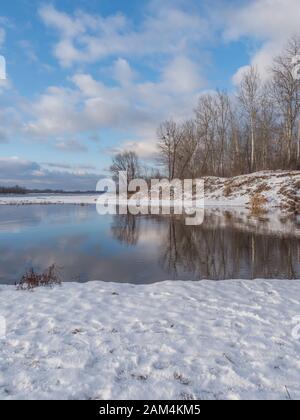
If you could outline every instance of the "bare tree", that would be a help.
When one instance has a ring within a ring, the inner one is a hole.
[[[275,108],[270,95],[268,86],[264,87],[260,100],[260,103],[258,119],[257,136],[259,142],[257,145],[257,150],[258,152],[256,156],[257,164],[257,169],[262,170],[271,169],[277,165],[278,165],[276,153],[277,149],[276,138],[278,125],[276,119],[276,115]]]
[[[275,58],[272,68],[272,93],[280,114],[282,123],[282,137],[284,140],[287,151],[286,156],[288,166],[290,166],[292,162],[293,147],[294,141],[297,137],[297,132],[298,126],[297,121],[299,117],[300,109],[300,80],[296,79],[294,73],[294,58],[300,54],[300,36],[291,38],[282,54]]]
[[[262,86],[260,77],[258,72],[255,67],[251,66],[244,74],[239,88],[238,94],[238,98],[247,121],[248,121],[250,132],[251,145],[250,162],[250,171],[254,171],[255,167],[256,153],[256,145],[257,123],[258,119],[259,109],[261,98],[261,92]]]
[[[138,157],[136,153],[131,151],[125,151],[116,155],[113,159],[112,166],[111,164],[110,170],[112,174],[115,181],[119,180],[119,172],[127,171],[128,183],[139,176],[140,169],[140,165]]]
[[[197,159],[200,164],[198,173],[201,175],[212,175],[226,176],[230,170],[231,164],[231,144],[235,140],[236,151],[239,149],[237,133],[233,116],[230,98],[226,92],[218,91],[214,94],[207,94],[201,97],[195,111],[196,115],[196,120],[198,135],[198,150],[200,154]]]
[[[216,173],[216,161],[215,157],[217,152],[215,147],[216,129],[216,113],[214,99],[213,95],[207,94],[201,96],[199,100],[198,105],[195,111],[196,117],[196,121],[198,132],[198,140],[199,144],[198,151],[198,173],[201,175],[208,175],[212,173]]]
[[[237,116],[237,111],[235,106],[231,102],[230,109],[230,135],[228,149],[228,154],[229,168],[228,172],[225,176],[230,176],[242,174],[244,171],[244,163],[242,157],[241,130],[238,117]]]
[[[175,178],[176,167],[178,159],[179,159],[178,152],[180,144],[183,140],[183,134],[180,126],[173,121],[166,121],[159,127],[158,131],[158,135],[159,141],[158,145],[160,152],[160,158],[167,168],[169,179],[171,180]]]
[[[181,127],[181,134],[183,141],[179,142],[178,151],[179,158],[177,159],[175,172],[176,178],[182,179],[187,178],[191,178],[194,176],[195,170],[194,171],[195,165],[196,153],[198,144],[197,137],[197,128],[195,122],[192,120],[187,120]]]
[[[229,98],[226,92],[217,91],[217,94],[215,100],[216,111],[217,123],[217,138],[219,161],[218,167],[217,171],[220,176],[225,176],[227,171],[226,172],[226,167],[228,163],[227,157],[229,136],[230,124],[231,107]]]

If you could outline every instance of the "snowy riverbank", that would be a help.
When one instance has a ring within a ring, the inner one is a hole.
[[[96,205],[97,200],[100,195],[94,194],[56,194],[30,194],[26,195],[12,195],[0,196],[0,205],[36,205],[34,204],[49,205],[67,204],[78,205]]]
[[[93,282],[86,284],[67,284],[50,289],[37,289],[33,292],[17,291],[12,286],[0,286],[0,316],[5,318],[7,323],[6,338],[0,341],[0,399],[46,398],[73,399],[174,399],[239,399],[243,398],[300,399],[300,339],[293,337],[293,318],[300,315],[299,299],[300,295],[300,281],[266,281],[189,282],[168,282],[145,286]]]
[[[277,208],[283,211],[295,212],[300,210],[300,171],[264,171],[247,175],[243,175],[232,178],[204,177],[205,188],[204,193],[204,201],[205,207],[223,206],[227,207],[250,208],[253,198],[258,196],[263,198],[266,201],[263,207],[267,210]],[[0,205],[55,204],[96,205],[98,194],[36,194],[37,195],[27,194],[29,195],[11,196],[0,196]],[[148,198],[142,197],[142,204],[148,205]],[[204,204],[200,200],[200,205]]]

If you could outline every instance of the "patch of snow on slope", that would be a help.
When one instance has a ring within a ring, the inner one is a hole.
[[[261,195],[267,199],[266,209],[271,208],[278,207],[284,210],[296,211],[299,204],[298,200],[300,187],[300,171],[265,171],[226,179],[211,177],[205,177],[205,205],[209,206],[219,204],[219,205],[249,207],[252,199],[256,194]]]

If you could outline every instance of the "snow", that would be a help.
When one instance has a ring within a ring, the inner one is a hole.
[[[0,399],[291,399],[300,399],[300,340],[293,334],[295,317],[299,316],[300,283],[296,281],[278,281],[258,280],[254,281],[198,282],[167,282],[144,286],[98,282],[64,284],[60,287],[35,289],[34,292],[18,291],[13,286],[0,286],[0,316],[5,318],[7,325],[6,338],[0,341]]]
[[[0,205],[30,205],[41,204],[45,205],[64,204],[83,205],[87,205],[96,204],[99,194],[35,194],[30,194],[28,195],[20,195],[16,196],[12,195],[0,196]]]
[[[294,334],[300,331],[300,281],[245,280],[215,282],[167,282],[141,286],[96,281],[85,284],[65,283],[60,287],[36,289],[32,292],[18,291],[13,286],[0,286],[0,399],[300,399],[300,334]],[[205,177],[205,205],[216,216],[216,226],[222,227],[222,213],[228,208],[239,214],[232,222],[235,229],[243,228],[251,232],[270,232],[286,236],[298,237],[299,233],[288,215],[283,216],[283,209],[296,213],[299,208],[300,171],[288,172],[264,172],[227,179]],[[0,205],[59,204],[96,205],[98,194],[74,194],[62,195],[41,194],[20,196],[0,196]],[[266,197],[268,214],[261,213],[259,220],[248,212],[251,199],[256,193]],[[1,338],[6,324],[6,336]]]
[[[281,208],[281,210],[290,209],[299,206],[300,188],[300,171],[264,171],[247,175],[243,175],[232,178],[204,177],[205,191],[204,203],[206,207],[222,206],[243,208],[249,207],[252,197],[258,193],[267,199],[266,209]],[[27,195],[23,196],[0,196],[0,205],[15,204],[21,205],[28,204],[66,204],[87,205],[96,204],[99,195],[95,194],[62,194],[58,195],[52,194]],[[142,197],[141,203],[148,206],[148,199]],[[200,199],[198,204],[202,206],[202,200]]]
[[[261,195],[267,199],[266,209],[280,207],[283,211],[286,207],[290,208],[292,200],[295,206],[299,198],[300,182],[300,171],[263,171],[246,175],[242,175],[232,178],[225,178],[205,177],[205,183],[206,187],[205,192],[205,203],[207,206],[214,205],[240,207],[249,207],[251,199],[257,194]]]

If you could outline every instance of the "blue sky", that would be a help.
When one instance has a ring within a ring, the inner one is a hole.
[[[257,65],[263,77],[267,77],[267,69],[273,55],[277,53],[289,37],[299,30],[300,4],[298,0],[171,0],[129,0],[61,0],[57,1],[11,0],[0,3],[0,54],[6,58],[7,81],[0,81],[0,184],[10,185],[17,183],[25,186],[76,189],[93,189],[99,175],[106,175],[112,155],[118,150],[131,149],[136,151],[143,160],[150,162],[155,154],[156,129],[161,121],[171,118],[179,121],[191,115],[201,92],[218,88],[233,92],[243,70],[251,63]]]

